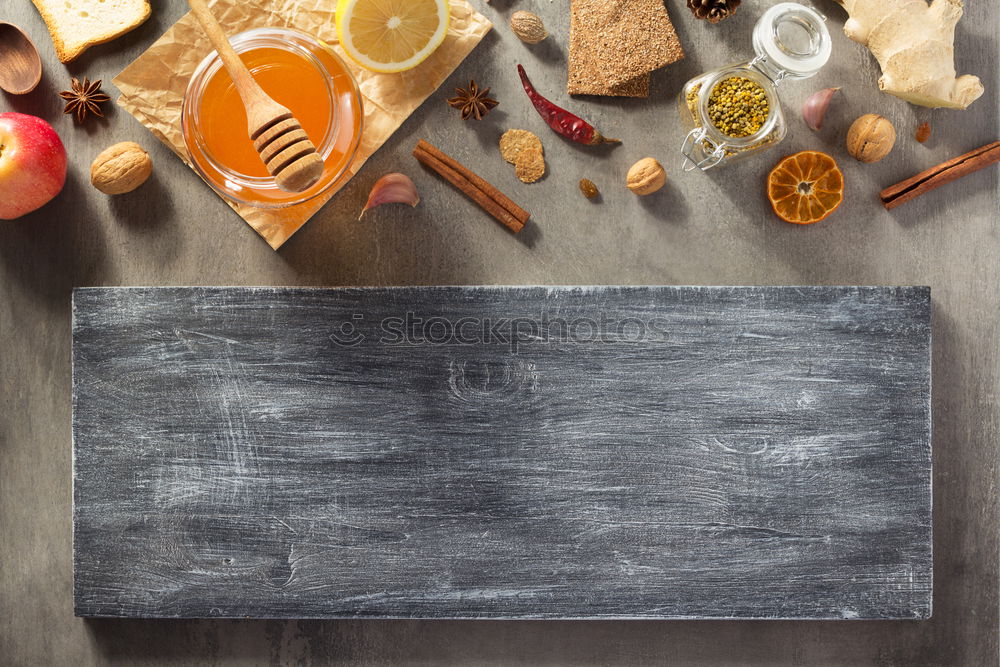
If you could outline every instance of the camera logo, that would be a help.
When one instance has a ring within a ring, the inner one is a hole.
[[[351,320],[342,322],[339,328],[329,335],[330,339],[337,345],[343,347],[353,347],[360,344],[365,340],[366,336],[362,333],[358,331],[358,325],[362,324],[365,317],[361,314],[357,313],[353,315]]]

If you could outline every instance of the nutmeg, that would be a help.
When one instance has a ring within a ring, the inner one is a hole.
[[[667,177],[663,166],[653,158],[648,157],[640,160],[629,169],[627,176],[627,186],[633,193],[642,196],[651,194],[661,189],[666,182]]]
[[[877,162],[886,157],[893,148],[896,138],[895,128],[887,118],[876,114],[865,114],[854,121],[848,132],[847,139],[847,151],[858,160],[865,163],[872,163]]]
[[[541,42],[548,37],[548,33],[540,17],[528,11],[520,10],[511,15],[510,24],[512,30],[518,38],[527,43],[534,44]]]
[[[100,153],[91,165],[91,181],[93,186],[103,193],[110,195],[124,194],[133,191],[147,180],[152,170],[152,162],[147,152],[139,145],[133,142],[122,142],[111,146]]]

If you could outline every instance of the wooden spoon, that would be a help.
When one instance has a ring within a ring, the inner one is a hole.
[[[188,0],[189,5],[223,62],[244,104],[248,121],[248,134],[270,174],[274,177],[279,188],[287,192],[303,192],[317,183],[324,171],[324,162],[299,122],[286,107],[279,104],[266,94],[254,79],[244,63],[232,47],[222,28],[209,10],[205,0]]]
[[[5,22],[0,22],[0,88],[11,94],[19,95],[31,92],[39,83],[42,73],[42,65],[37,49],[30,38],[18,26]]]

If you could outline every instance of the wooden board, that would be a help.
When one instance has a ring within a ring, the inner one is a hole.
[[[77,290],[74,295],[74,527],[75,611],[80,616],[175,617],[739,618],[926,618],[931,606],[930,290],[926,288],[710,288],[706,287],[476,288],[385,289],[119,288]]]

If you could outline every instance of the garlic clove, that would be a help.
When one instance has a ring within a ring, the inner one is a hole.
[[[815,131],[820,130],[828,108],[833,96],[841,88],[836,87],[820,90],[813,94],[807,99],[802,108],[802,112],[803,118],[808,126]]]
[[[378,180],[372,188],[365,206],[359,216],[359,221],[367,211],[384,204],[397,203],[404,203],[416,207],[420,200],[419,195],[413,182],[409,177],[401,173],[390,173]]]

